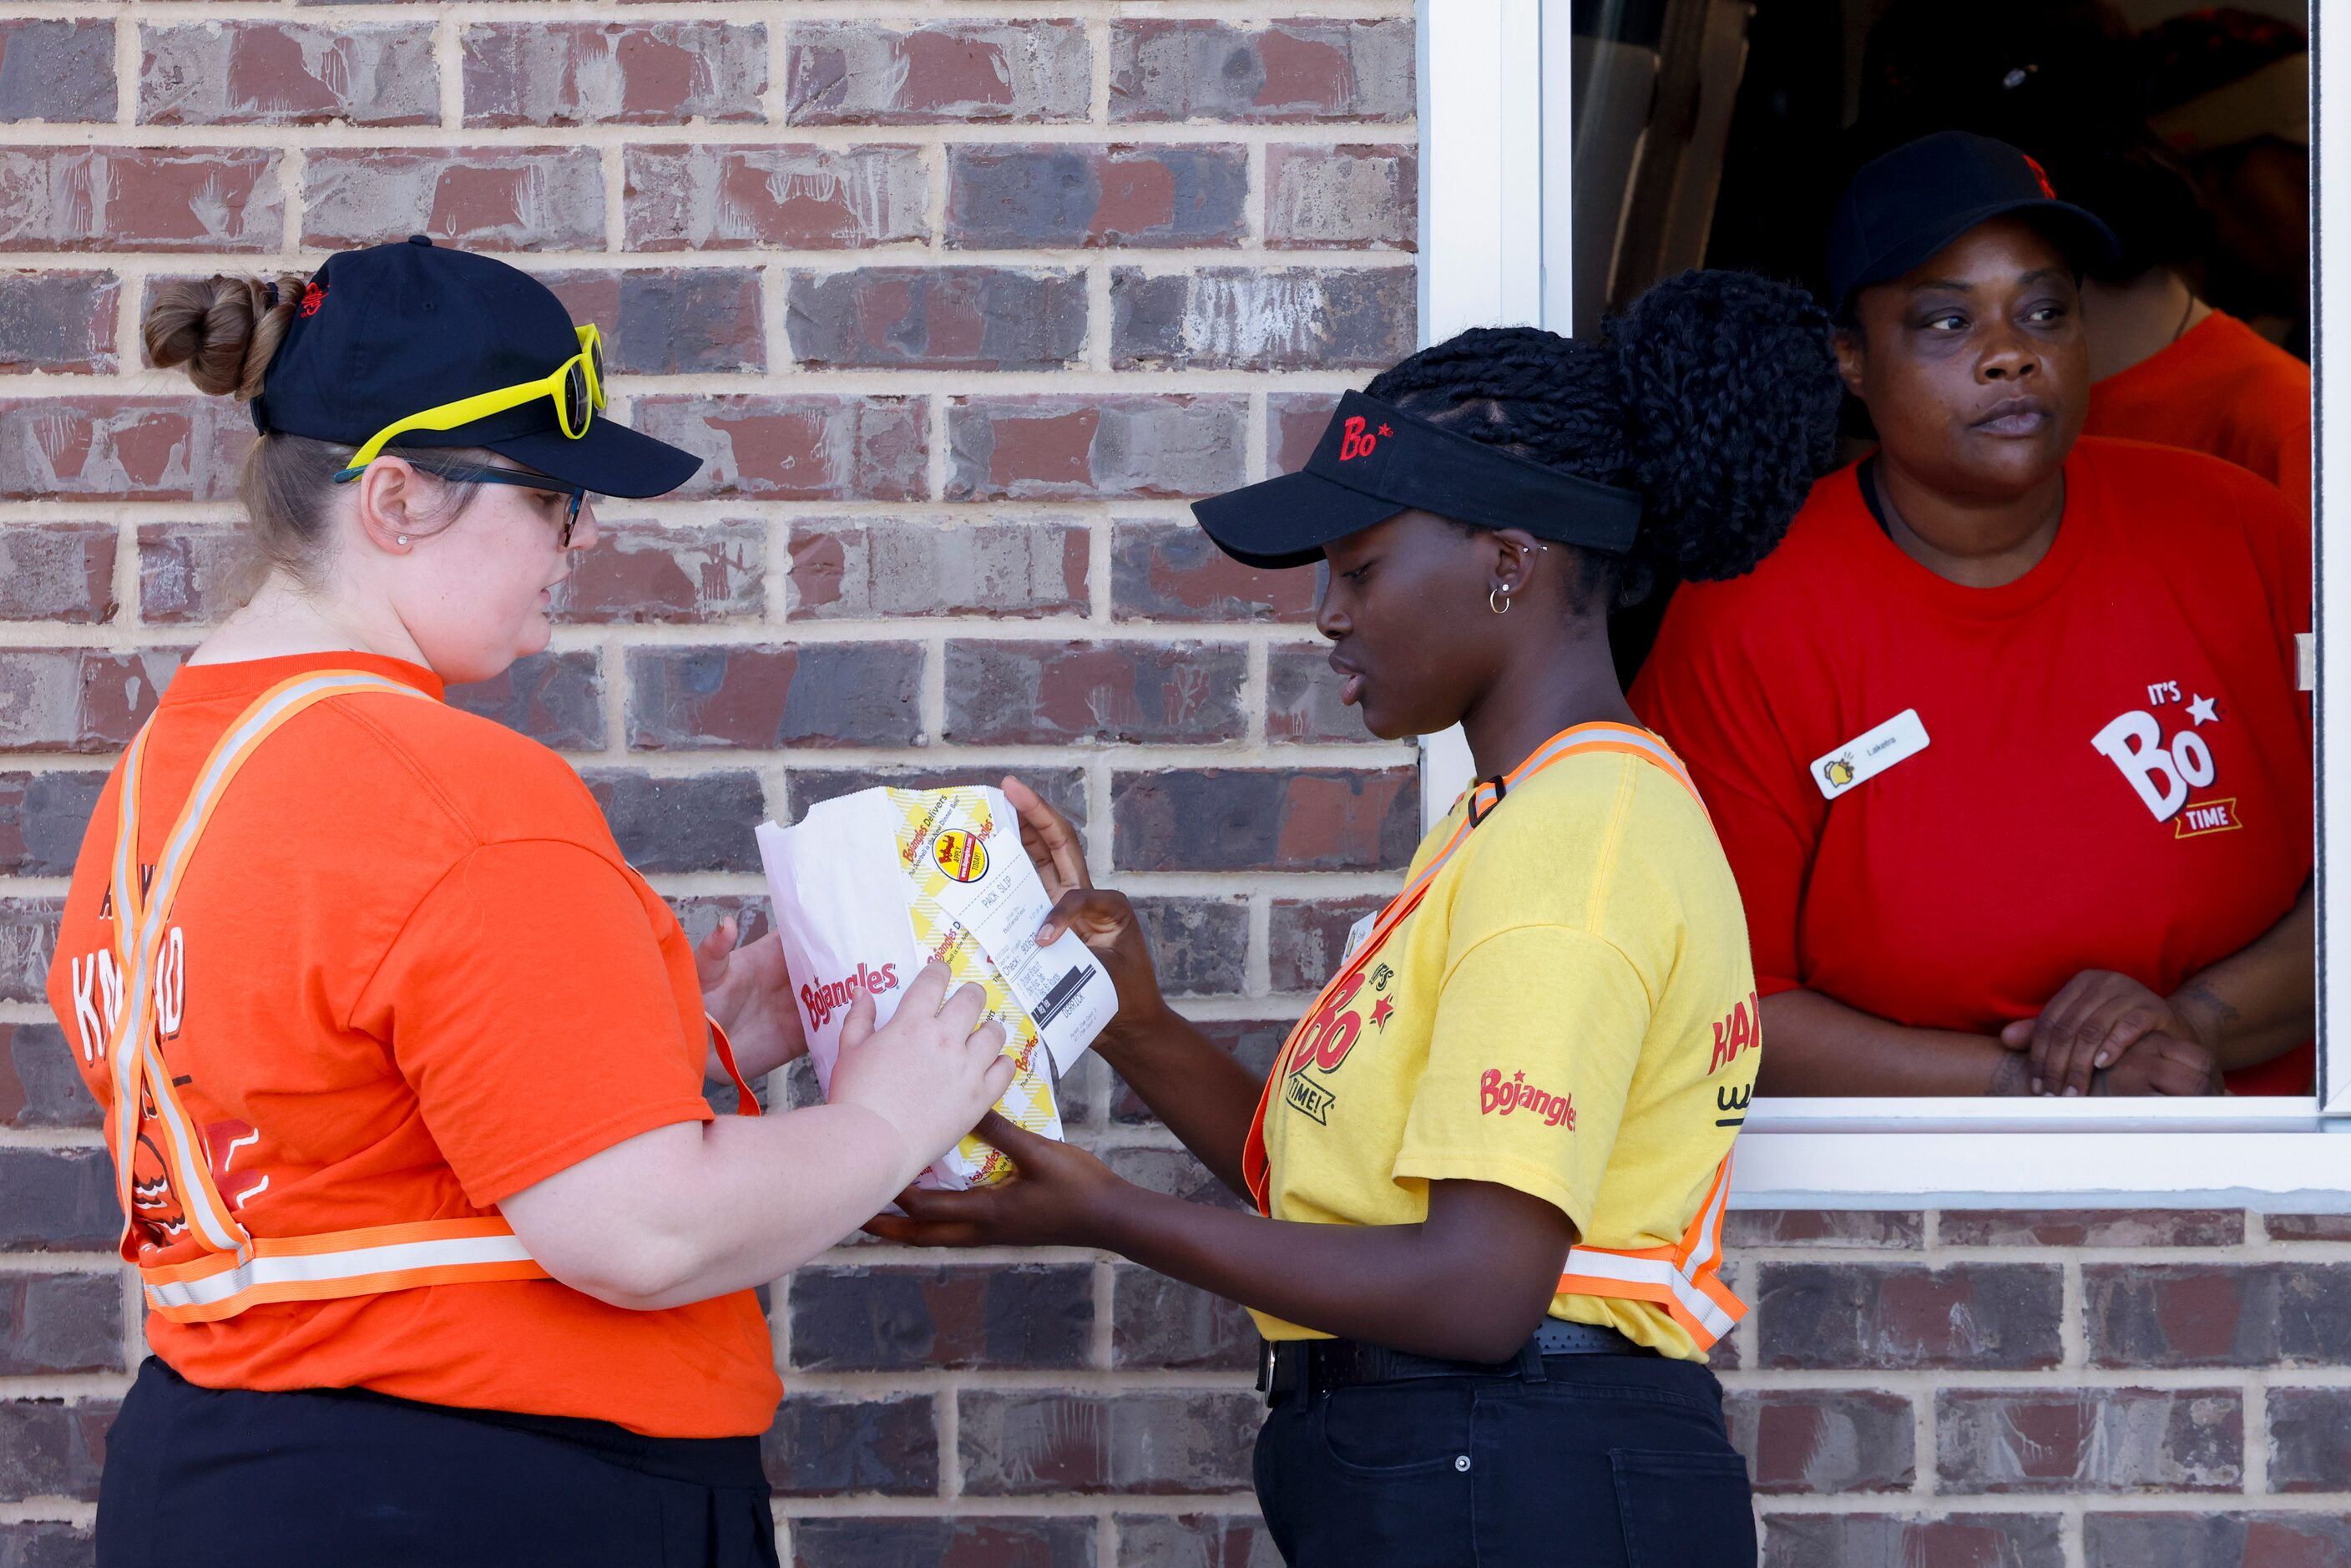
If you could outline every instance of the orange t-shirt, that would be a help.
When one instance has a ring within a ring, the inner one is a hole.
[[[501,1199],[637,1133],[712,1115],[700,1092],[708,1039],[690,946],[664,902],[629,868],[579,775],[545,747],[437,702],[365,694],[336,697],[290,720],[259,747],[227,790],[183,876],[171,918],[185,946],[164,1007],[164,1056],[224,1198],[254,1235],[272,1238],[493,1213]],[[260,1305],[217,1322],[147,1322],[152,1351],[198,1385],[266,1390],[353,1386],[436,1404],[606,1420],[653,1437],[725,1437],[764,1432],[780,1396],[763,1314],[748,1291],[655,1312],[621,1310],[549,1280],[417,1287],[343,1300]],[[151,732],[142,782],[141,864],[149,865],[214,744],[262,691],[308,670],[363,669],[442,695],[431,672],[399,661],[339,653],[182,668],[163,695]],[[68,896],[48,996],[92,1092],[110,1103],[99,954],[113,962],[110,883],[120,765],[98,801]],[[143,1151],[134,1166],[135,1236],[158,1264],[198,1257],[162,1166]]]
[[[2216,309],[2178,340],[2137,364],[2092,384],[2085,434],[2141,441],[2207,453],[2249,469],[2280,487],[2308,518],[2312,504],[2313,413],[2311,368],[2235,319]]]

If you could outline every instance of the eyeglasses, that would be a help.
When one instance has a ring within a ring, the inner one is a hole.
[[[588,491],[545,475],[477,465],[444,468],[418,461],[403,452],[401,456],[413,466],[452,484],[492,483],[569,496],[569,507],[559,530],[559,549],[569,549]]]
[[[449,431],[547,397],[556,403],[559,428],[567,438],[577,440],[585,434],[596,412],[607,406],[602,382],[603,359],[599,330],[591,322],[574,329],[580,350],[544,378],[460,399],[407,416],[380,430],[355,453],[350,464],[332,476],[340,484],[357,477],[393,437],[413,431]]]

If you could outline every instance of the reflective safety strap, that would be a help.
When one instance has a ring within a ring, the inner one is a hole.
[[[224,734],[202,768],[148,877],[139,874],[141,769],[152,718],[133,740],[123,767],[111,883],[117,955],[124,977],[122,1005],[105,1046],[114,1100],[110,1131],[125,1225],[120,1249],[126,1260],[140,1261],[131,1195],[134,1158],[147,1105],[151,1103],[172,1183],[204,1254],[178,1263],[140,1265],[148,1303],[158,1314],[175,1322],[216,1322],[266,1302],[334,1299],[434,1284],[549,1278],[503,1219],[495,1216],[378,1227],[299,1237],[254,1239],[240,1224],[214,1185],[201,1138],[182,1105],[162,1054],[155,1002],[166,931],[181,880],[228,785],[262,742],[300,712],[332,696],[364,694],[431,698],[406,684],[361,671],[326,671],[294,677],[262,694]]]
[[[1646,1301],[1663,1307],[1702,1350],[1709,1348],[1745,1315],[1747,1306],[1719,1280],[1720,1232],[1730,1184],[1731,1160],[1728,1154],[1718,1167],[1705,1201],[1677,1247],[1643,1249],[1615,1249],[1580,1246],[1571,1249],[1558,1285],[1559,1293]]]
[[[216,1322],[264,1303],[335,1299],[432,1285],[549,1278],[501,1218],[486,1218],[379,1227],[296,1238],[257,1238],[237,1253],[212,1253],[185,1263],[141,1269],[149,1306],[170,1322]]]
[[[752,1088],[738,1066],[730,1040],[725,1030],[715,1018],[705,1014],[706,1022],[714,1050],[725,1071],[737,1092],[737,1113],[756,1117],[761,1114],[761,1107]]]

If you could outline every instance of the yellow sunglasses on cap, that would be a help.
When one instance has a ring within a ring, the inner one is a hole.
[[[574,329],[580,350],[544,378],[454,401],[405,417],[379,431],[356,452],[350,464],[332,476],[337,484],[356,478],[392,438],[415,430],[450,431],[545,397],[555,402],[559,430],[567,438],[576,440],[586,434],[595,412],[607,406],[602,382],[602,352],[599,329],[591,323]]]

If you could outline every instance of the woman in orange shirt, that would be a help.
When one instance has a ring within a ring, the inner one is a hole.
[[[152,1350],[110,1433],[96,1538],[103,1564],[776,1563],[758,1444],[780,1394],[755,1289],[841,1239],[973,1124],[1010,1077],[978,992],[926,971],[886,1030],[861,998],[828,1105],[763,1117],[746,1085],[803,1048],[775,940],[733,951],[729,927],[695,951],[663,902],[626,864],[580,778],[547,748],[440,702],[444,682],[483,681],[548,644],[550,594],[598,535],[588,492],[652,497],[690,476],[693,457],[603,419],[600,343],[528,274],[417,238],[331,257],[314,277],[189,283],[163,289],[145,325],[152,358],[251,403],[259,431],[242,488],[268,578],[183,667],[102,793],[70,886],[48,995],[107,1118]],[[713,1118],[702,1085],[720,1067],[736,1076],[745,1115]]]

